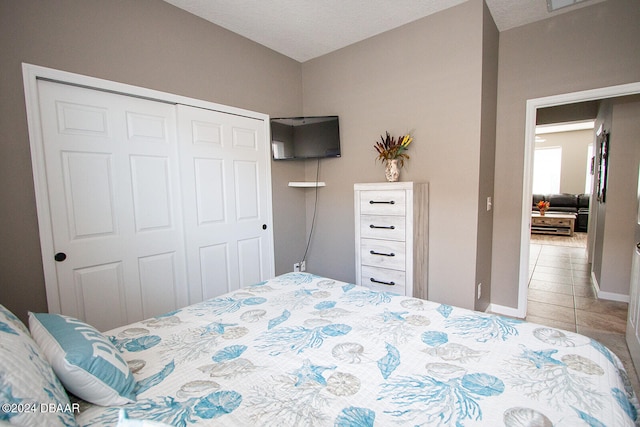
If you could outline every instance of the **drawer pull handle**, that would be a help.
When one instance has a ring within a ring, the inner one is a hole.
[[[378,226],[371,224],[369,227],[372,229],[387,229],[394,230],[395,228],[396,227],[392,225],[390,226]]]
[[[395,284],[395,282],[391,281],[390,282],[380,281],[373,278],[370,278],[370,280],[371,282],[381,284],[390,286],[394,286]]]
[[[394,205],[395,203],[396,202],[392,200],[390,201],[378,201],[370,200],[369,203],[372,204],[389,204]]]
[[[370,254],[375,255],[385,256],[390,257],[394,257],[395,255],[395,253],[384,253],[373,251],[375,250],[370,250]]]

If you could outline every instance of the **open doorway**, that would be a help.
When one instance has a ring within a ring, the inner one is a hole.
[[[523,175],[521,238],[520,263],[518,297],[518,306],[517,311],[520,317],[526,317],[527,309],[527,295],[529,278],[530,236],[532,193],[533,162],[535,150],[535,132],[538,110],[546,108],[623,96],[640,94],[640,82],[628,84],[558,95],[527,100],[525,123],[525,147]]]
[[[567,237],[575,237],[586,244],[591,196],[593,191],[594,163],[595,122],[599,108],[599,101],[538,110],[533,164],[532,187],[532,213],[531,238],[546,237],[542,241],[559,244],[568,241]]]
[[[595,137],[594,127],[599,108],[599,102],[589,102],[557,107],[550,107],[538,110],[533,164],[529,272],[526,319],[549,326],[577,332],[578,314],[584,322],[585,311],[577,311],[595,299],[595,292],[590,282],[590,266],[587,259],[587,228],[593,180],[592,156]],[[627,313],[620,310],[619,329],[623,332]]]

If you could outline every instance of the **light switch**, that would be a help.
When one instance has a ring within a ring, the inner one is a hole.
[[[486,209],[487,211],[491,211],[492,207],[492,198],[490,195],[488,198],[487,196]]]

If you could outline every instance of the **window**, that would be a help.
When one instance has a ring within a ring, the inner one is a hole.
[[[535,148],[533,175],[533,188],[532,190],[534,194],[556,194],[560,193],[561,161],[562,155],[562,147]]]

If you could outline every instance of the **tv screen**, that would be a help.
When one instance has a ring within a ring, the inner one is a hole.
[[[274,160],[323,158],[328,157],[341,157],[338,115],[317,117],[274,118],[270,120],[272,149]]]

